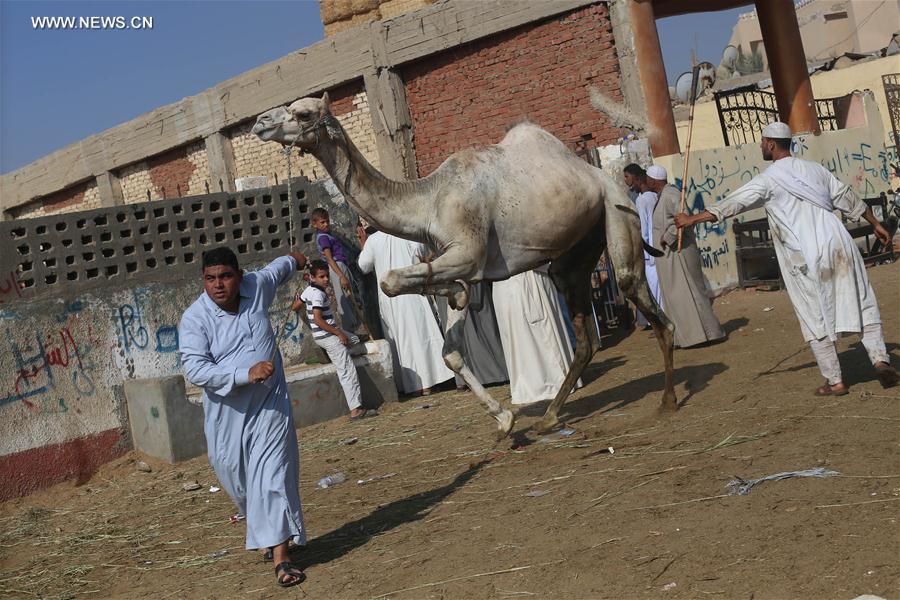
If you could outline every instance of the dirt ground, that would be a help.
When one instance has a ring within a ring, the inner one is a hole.
[[[209,493],[216,480],[204,456],[176,467],[152,461],[150,474],[135,470],[136,453],[110,464],[85,485],[65,484],[0,506],[0,596],[63,598],[87,597],[200,598],[246,597],[381,598],[825,598],[850,599],[865,593],[900,598],[900,452],[900,389],[881,390],[855,337],[840,341],[839,350],[850,395],[832,399],[813,398],[811,391],[821,380],[784,292],[736,291],[716,300],[715,309],[730,336],[726,343],[675,352],[680,410],[672,416],[656,416],[662,381],[660,352],[648,333],[639,330],[618,341],[607,338],[585,377],[589,383],[575,394],[561,415],[574,434],[538,436],[528,429],[541,411],[530,408],[519,416],[514,437],[494,445],[493,426],[470,395],[450,392],[388,406],[377,419],[354,423],[340,420],[301,430],[301,492],[310,545],[294,555],[309,577],[304,584],[284,591],[276,586],[271,564],[243,549],[244,525],[228,523],[235,510],[224,492]],[[884,319],[889,349],[896,355],[900,333],[900,267],[887,264],[870,270]],[[840,476],[768,481],[742,496],[727,496],[727,482],[816,467],[837,470]],[[321,476],[338,471],[347,473],[348,482],[323,491],[314,484]],[[509,401],[508,386],[490,388],[496,398]],[[185,492],[182,484],[196,480],[202,489]],[[356,480],[383,477],[362,486]]]

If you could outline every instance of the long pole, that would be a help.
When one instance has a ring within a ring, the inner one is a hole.
[[[686,144],[680,199],[680,213],[685,213],[686,203],[687,177],[690,153],[696,96],[699,74],[699,67],[696,62],[696,59],[692,51],[692,77],[690,93],[690,105],[688,134]],[[677,232],[677,248],[679,252],[682,250],[683,236],[683,229],[679,228]]]

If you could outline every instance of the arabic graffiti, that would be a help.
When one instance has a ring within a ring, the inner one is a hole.
[[[888,187],[890,187],[892,176],[890,164],[898,161],[897,145],[883,143],[879,149],[868,142],[856,142],[837,147],[830,153],[817,161],[838,178],[854,187],[857,193],[865,197],[875,196]],[[810,147],[805,136],[799,136],[792,142],[792,152],[799,158],[813,159],[810,155]]]
[[[87,337],[80,339],[73,330],[74,320],[70,318],[61,326],[48,332],[36,333],[26,341],[19,343],[14,340],[10,329],[6,330],[8,347],[15,361],[14,380],[10,389],[0,397],[0,406],[19,401],[23,402],[28,408],[38,411],[53,406],[52,412],[68,412],[64,399],[34,398],[54,391],[62,381],[69,380],[78,397],[92,397],[96,391],[94,376],[96,365],[91,355],[101,340],[96,339],[91,325],[87,325]]]

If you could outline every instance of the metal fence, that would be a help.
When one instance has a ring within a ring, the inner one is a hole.
[[[882,75],[882,79],[884,91],[893,132],[895,146],[900,147],[900,73]]]
[[[760,141],[760,130],[768,124],[779,119],[778,109],[775,94],[771,92],[757,89],[756,85],[751,85],[720,92],[714,94],[724,141],[726,146],[737,145]],[[814,100],[821,130],[826,131],[836,130],[838,126],[835,110],[835,98]]]

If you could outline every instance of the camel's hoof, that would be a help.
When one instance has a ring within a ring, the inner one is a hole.
[[[551,431],[560,423],[555,415],[545,415],[541,420],[534,425],[533,429],[537,432],[543,434],[549,433]]]
[[[461,310],[467,306],[468,302],[468,295],[467,290],[463,289],[460,291],[452,294],[448,296],[448,302],[451,308],[455,310]]]
[[[501,440],[507,437],[511,431],[515,422],[515,418],[512,412],[508,410],[503,410],[499,415],[495,416],[498,422],[497,440]]]

